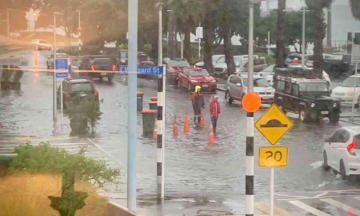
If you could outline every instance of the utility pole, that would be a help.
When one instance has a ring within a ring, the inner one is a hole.
[[[173,37],[174,39],[173,32],[173,16],[172,12],[174,11],[170,10],[167,10],[168,14],[169,12],[168,29],[168,57],[171,59],[173,59],[173,43],[174,45]]]
[[[53,73],[54,71],[53,76],[53,118],[55,122],[57,119],[57,106],[56,89],[57,85],[56,78],[56,17],[57,13],[55,11],[53,15],[54,17],[54,24],[53,29],[54,37],[53,54],[54,56]],[[60,95],[62,96],[61,93]]]
[[[10,25],[9,14],[9,10],[11,9],[7,9],[7,37],[10,38]]]
[[[301,63],[303,70],[305,67],[305,28],[306,30],[305,26],[306,22],[305,24],[306,20],[305,18],[306,14],[305,5],[303,7],[303,19],[302,34],[302,59]]]
[[[130,211],[136,212],[137,200],[136,187],[137,189],[137,178],[136,174],[137,170],[137,108],[137,62],[138,40],[138,0],[128,0],[128,22],[129,34],[128,45],[129,49],[128,56],[128,102],[129,106],[128,111],[128,145],[127,184],[127,206]]]
[[[330,48],[332,47],[332,10],[331,12],[332,8],[332,4],[330,4],[327,11],[327,47]]]
[[[78,14],[78,23],[79,21],[78,26],[78,34],[79,50],[79,55],[80,57],[81,47],[81,11],[79,10],[77,10]]]

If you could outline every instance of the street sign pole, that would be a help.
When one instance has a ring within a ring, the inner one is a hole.
[[[62,128],[63,120],[63,94],[62,96],[63,92],[63,83],[61,78],[60,83],[60,102],[61,102],[60,104],[61,108],[60,106],[61,114],[61,126]]]
[[[137,169],[137,155],[136,151],[137,147],[137,93],[137,66],[138,34],[138,0],[128,0],[128,23],[129,33],[128,44],[129,50],[128,57],[129,61],[128,63],[129,67],[128,82],[128,102],[129,106],[128,111],[128,145],[127,184],[127,206],[130,211],[136,212],[137,202],[136,204],[137,198],[136,190],[137,186],[137,179],[136,175]]]
[[[271,167],[271,171],[270,186],[270,216],[273,216],[274,214],[274,180],[275,176],[274,171],[274,167]]]

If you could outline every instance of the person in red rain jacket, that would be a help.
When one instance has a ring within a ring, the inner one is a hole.
[[[218,97],[215,95],[213,98],[212,102],[210,104],[210,111],[212,126],[213,126],[214,134],[216,133],[217,121],[219,116],[221,112],[220,109],[220,105],[218,101]]]

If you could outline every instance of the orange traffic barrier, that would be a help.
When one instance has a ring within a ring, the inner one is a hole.
[[[178,135],[178,128],[177,117],[175,114],[174,121],[173,125],[174,123],[173,128],[173,135],[176,136]]]
[[[204,115],[205,114],[201,113],[201,118],[200,125],[201,127],[205,127],[205,122]]]
[[[210,131],[209,140],[209,144],[214,144],[215,140],[213,128],[212,124],[210,124]]]
[[[155,123],[153,135],[153,139],[156,140],[157,140],[157,119],[155,119]]]
[[[184,132],[185,133],[189,133],[190,129],[189,131],[189,119],[187,113],[185,115]]]

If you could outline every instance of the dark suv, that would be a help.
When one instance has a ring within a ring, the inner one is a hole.
[[[322,117],[328,117],[333,124],[339,121],[340,113],[340,101],[330,98],[330,90],[327,82],[321,79],[315,79],[309,78],[313,70],[286,68],[279,68],[275,70],[274,83],[275,92],[274,101],[284,112],[289,111],[299,114],[299,119],[304,122],[312,120],[315,121]]]
[[[107,78],[110,83],[113,79],[116,69],[116,64],[114,64],[113,60],[110,58],[103,56],[84,56],[81,61],[79,68],[80,72],[80,75],[86,75],[89,77],[102,79],[103,77],[107,77]],[[81,71],[81,70],[85,70],[86,71]]]

